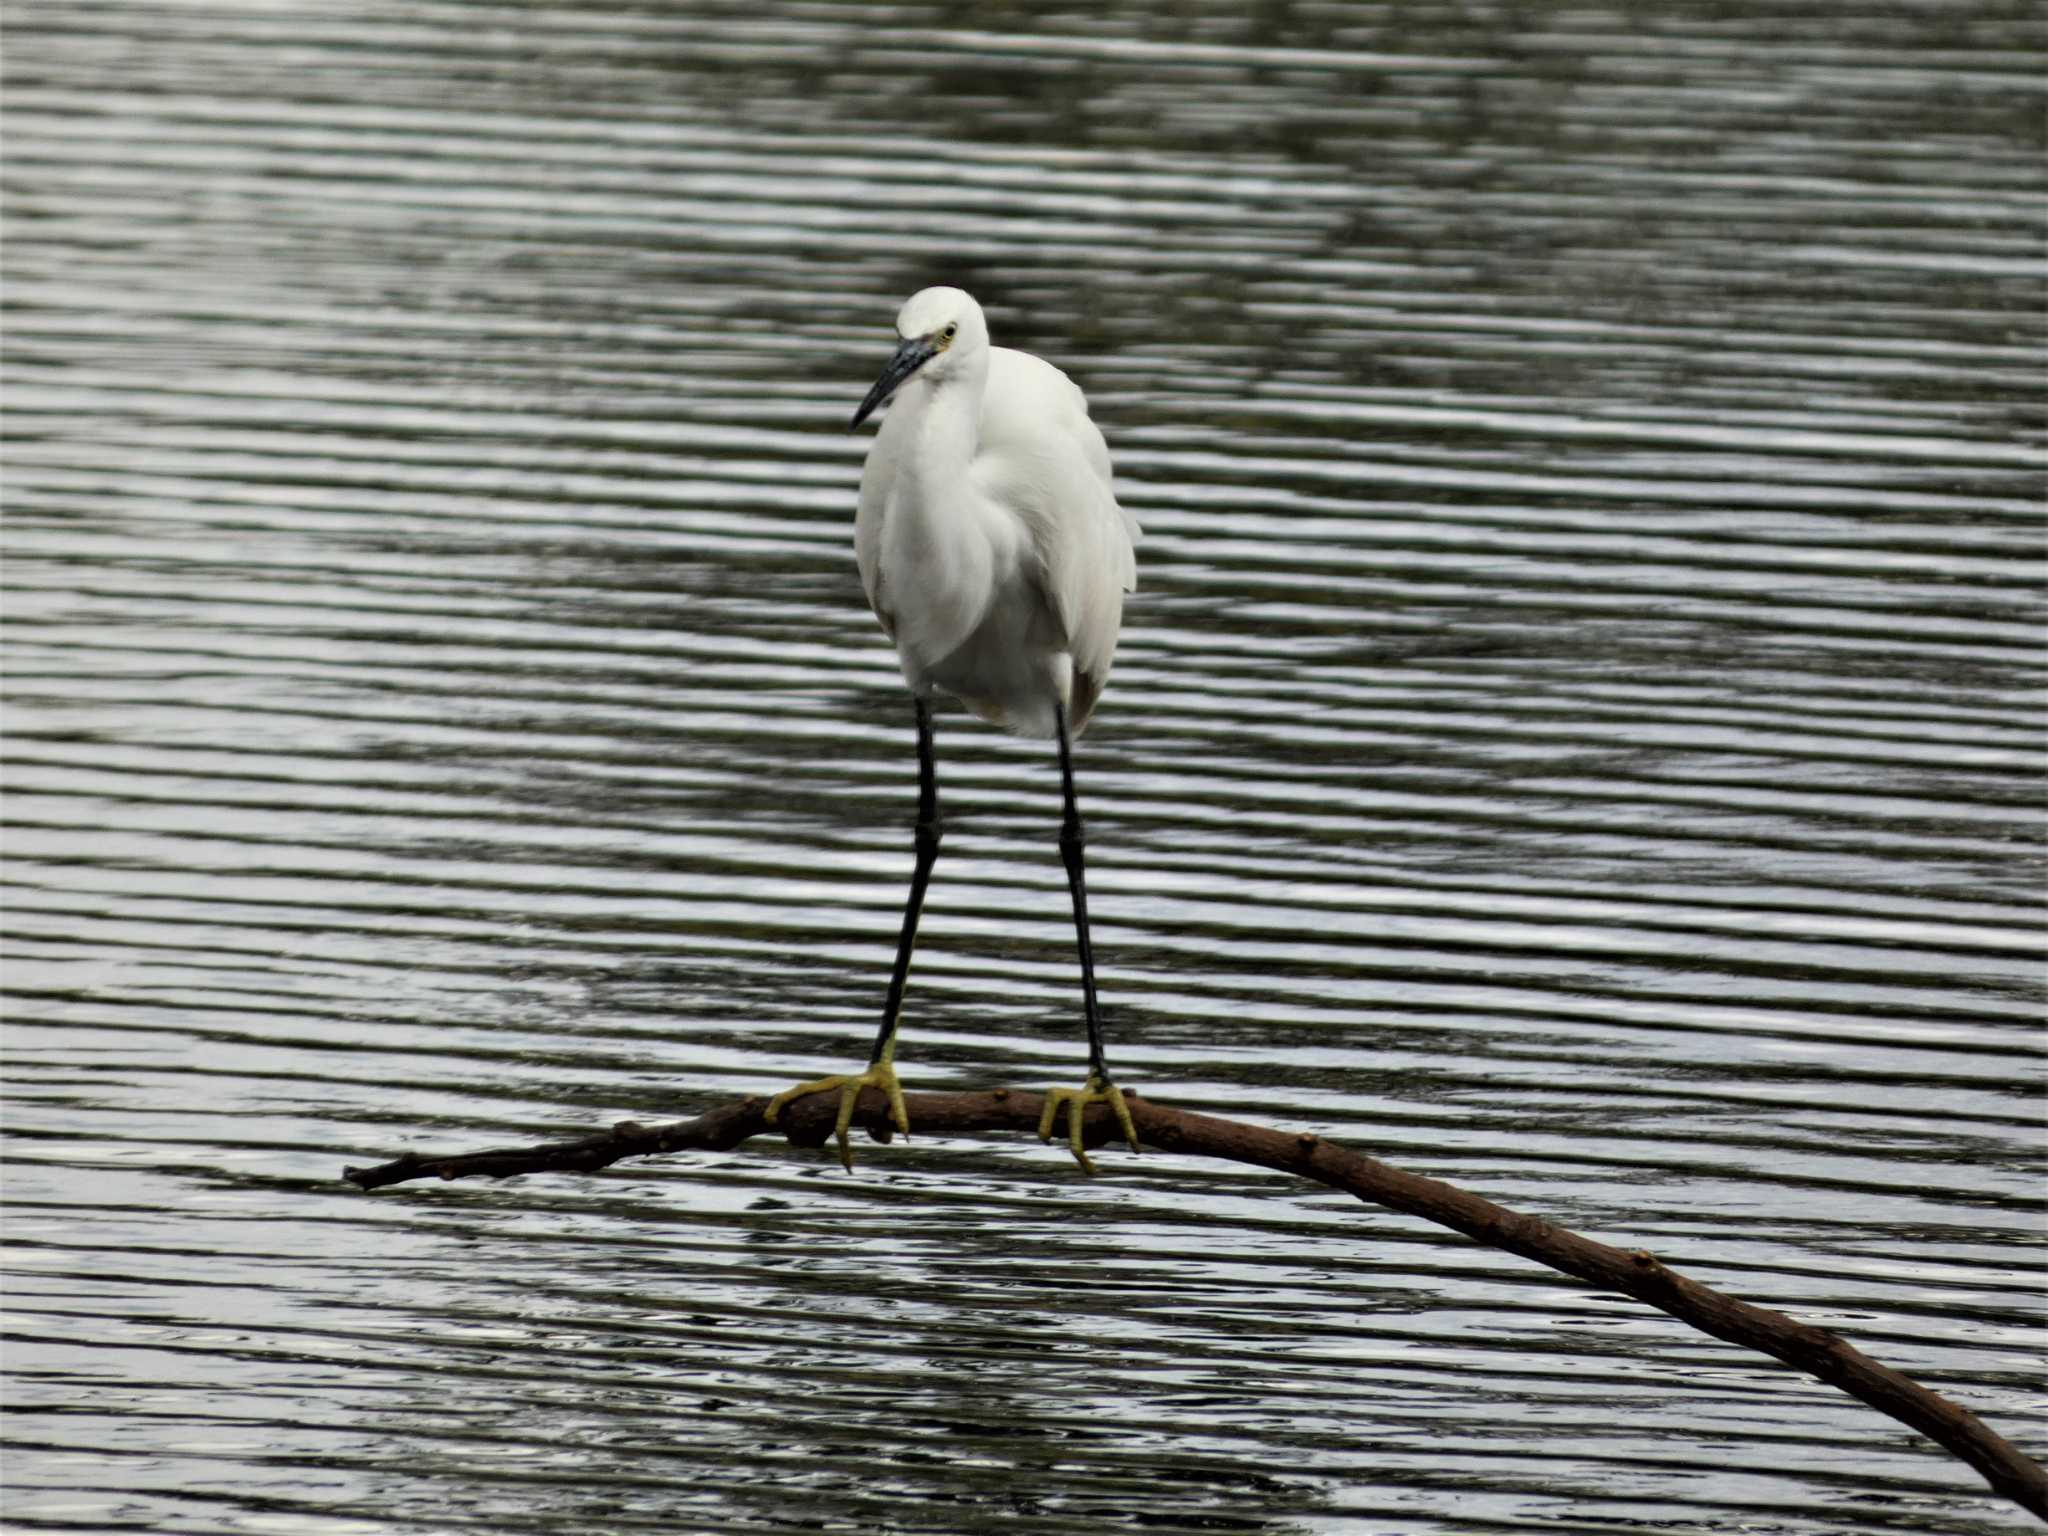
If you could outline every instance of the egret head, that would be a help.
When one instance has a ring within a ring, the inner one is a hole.
[[[915,373],[934,384],[972,368],[988,347],[988,334],[982,309],[970,295],[960,289],[942,286],[924,289],[910,298],[899,311],[896,326],[900,341],[893,357],[852,418],[849,431],[857,427]]]

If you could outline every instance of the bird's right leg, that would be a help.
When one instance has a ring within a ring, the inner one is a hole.
[[[897,1028],[921,911],[943,834],[937,799],[934,746],[929,703],[923,696],[915,697],[920,777],[919,811],[914,833],[915,865],[881,1024],[866,1071],[858,1075],[828,1077],[806,1082],[777,1094],[763,1116],[772,1125],[786,1103],[813,1092],[837,1090],[841,1096],[835,1131],[843,1165],[851,1172],[853,1162],[848,1133],[854,1109],[862,1090],[872,1085],[887,1096],[892,1123],[907,1136],[909,1129],[907,1111],[892,1061]]]

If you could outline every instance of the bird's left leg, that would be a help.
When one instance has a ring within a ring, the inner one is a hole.
[[[1089,1076],[1081,1089],[1054,1088],[1047,1093],[1038,1131],[1042,1140],[1049,1141],[1062,1106],[1067,1110],[1069,1147],[1085,1172],[1096,1172],[1082,1145],[1082,1122],[1088,1105],[1107,1102],[1133,1152],[1138,1150],[1137,1136],[1123,1095],[1109,1075],[1105,1061],[1100,1014],[1096,994],[1086,901],[1084,856],[1085,829],[1077,808],[1071,762],[1071,751],[1064,707],[1054,704],[1064,803],[1064,811],[1059,845],[1072,897],[1089,1048]]]

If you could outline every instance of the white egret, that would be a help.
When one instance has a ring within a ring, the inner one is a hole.
[[[1057,738],[1064,805],[1059,841],[1074,913],[1089,1051],[1087,1083],[1049,1092],[1038,1134],[1048,1141],[1060,1111],[1067,1110],[1070,1149],[1092,1174],[1080,1137],[1085,1109],[1107,1102],[1134,1151],[1138,1144],[1127,1107],[1106,1066],[1086,908],[1083,825],[1075,800],[1070,743],[1087,725],[1108,675],[1127,591],[1134,590],[1137,524],[1113,497],[1108,451],[1080,390],[1060,370],[1030,354],[990,345],[984,313],[970,294],[935,286],[909,298],[896,318],[899,347],[851,419],[850,431],[895,395],[865,462],[855,529],[856,558],[868,602],[896,647],[915,705],[920,779],[914,870],[879,1032],[865,1072],[803,1083],[776,1096],[766,1113],[772,1123],[785,1103],[810,1092],[837,1090],[841,1096],[836,1132],[843,1162],[852,1168],[848,1129],[858,1094],[869,1085],[885,1092],[895,1126],[908,1133],[908,1118],[893,1061],[898,1020],[921,908],[941,841],[931,715],[933,692],[950,694],[984,719],[1026,736]]]

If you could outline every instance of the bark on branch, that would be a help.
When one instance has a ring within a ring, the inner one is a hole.
[[[1647,1251],[1618,1249],[1499,1205],[1455,1186],[1406,1172],[1319,1138],[1167,1108],[1126,1093],[1140,1141],[1163,1150],[1257,1165],[1310,1178],[1363,1200],[1431,1221],[1601,1287],[1623,1292],[1719,1338],[1763,1352],[1844,1391],[1928,1437],[1977,1470],[1996,1491],[2048,1522],[2048,1472],[1961,1406],[1872,1360],[1833,1333],[1725,1295],[1671,1270]],[[442,1156],[407,1155],[377,1167],[344,1169],[344,1177],[365,1191],[418,1178],[498,1177],[541,1171],[592,1171],[631,1157],[685,1150],[727,1150],[763,1133],[781,1132],[798,1145],[821,1146],[831,1133],[837,1096],[816,1094],[788,1105],[773,1128],[763,1118],[766,1099],[750,1098],[723,1105],[687,1121],[647,1127],[630,1121],[580,1140]],[[906,1095],[912,1124],[934,1135],[1036,1130],[1043,1099],[1035,1093],[999,1089],[982,1093]],[[870,1088],[860,1098],[855,1119],[878,1142],[890,1137],[883,1095]],[[1083,1123],[1085,1143],[1098,1146],[1116,1134],[1108,1109],[1096,1105]]]

